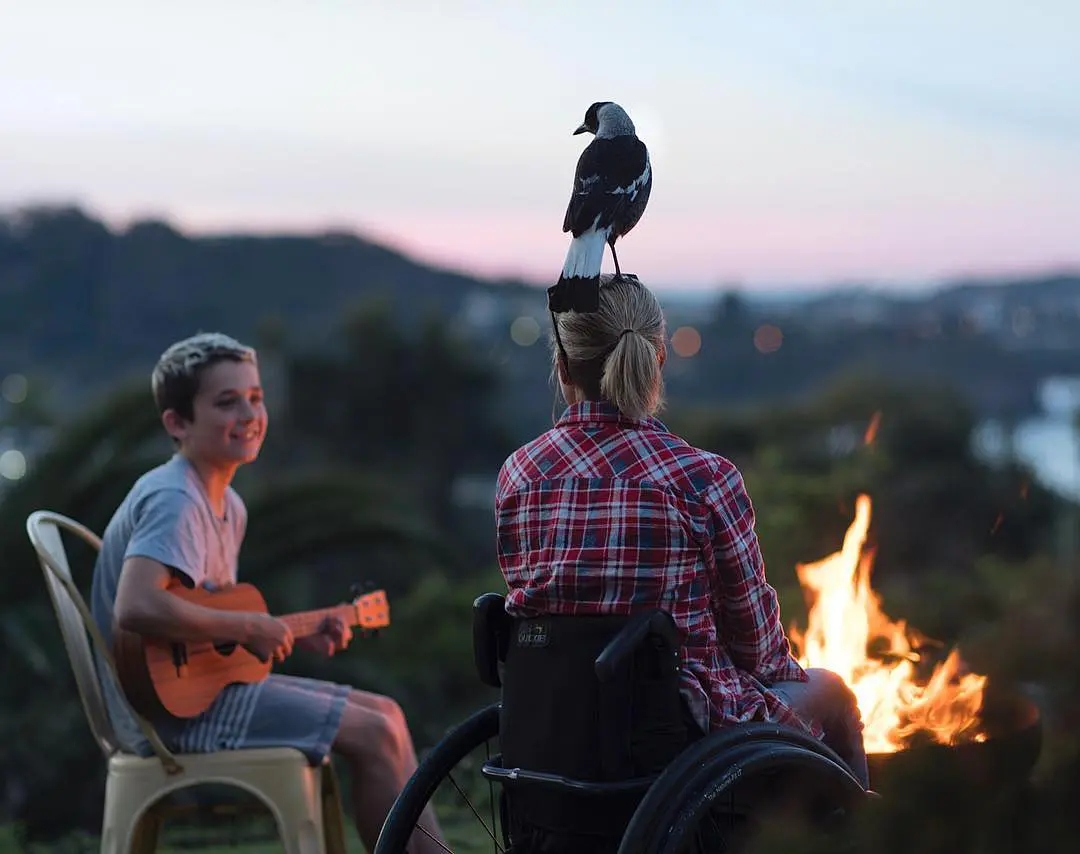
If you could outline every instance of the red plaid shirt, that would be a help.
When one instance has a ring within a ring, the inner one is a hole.
[[[659,607],[670,613],[685,636],[682,648],[682,690],[692,714],[706,730],[749,720],[768,720],[808,728],[767,686],[778,681],[807,681],[805,672],[793,658],[780,618],[776,591],[767,583],[754,525],[754,511],[739,471],[723,457],[691,447],[654,418],[627,421],[612,405],[588,401],[568,407],[555,427],[510,455],[499,473],[496,499],[498,560],[508,586],[507,610],[515,614],[625,614]]]

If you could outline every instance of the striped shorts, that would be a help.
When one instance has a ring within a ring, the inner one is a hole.
[[[198,716],[173,725],[159,726],[158,731],[169,747],[180,753],[199,753],[236,749],[291,747],[304,753],[313,765],[320,764],[328,754],[339,729],[348,694],[352,689],[347,685],[286,675],[273,674],[261,682],[253,684],[237,684],[226,687],[205,712]]]

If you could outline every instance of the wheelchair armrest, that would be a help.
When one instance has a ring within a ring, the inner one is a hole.
[[[661,638],[673,652],[679,648],[678,631],[670,614],[660,609],[635,615],[627,624],[607,645],[597,658],[594,665],[598,680],[603,683],[611,681],[617,672],[641,645],[648,636],[655,635]]]
[[[499,663],[505,661],[511,626],[511,620],[505,609],[505,596],[490,592],[477,597],[473,604],[473,635],[474,661],[481,683],[498,689],[502,685],[498,667]]]

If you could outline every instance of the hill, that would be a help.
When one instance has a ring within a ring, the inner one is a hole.
[[[532,427],[550,422],[552,399],[541,393],[549,358],[542,345],[548,324],[543,288],[518,281],[481,280],[462,273],[432,268],[355,234],[189,236],[162,221],[143,221],[118,231],[76,208],[30,208],[0,218],[0,378],[13,371],[47,377],[69,405],[134,372],[143,375],[166,343],[201,329],[219,328],[261,345],[285,338],[290,349],[327,346],[351,308],[367,300],[383,300],[393,323],[407,331],[435,312],[472,340],[481,358],[498,367],[502,377],[501,405]],[[932,380],[960,388],[981,416],[1030,413],[1040,379],[1056,374],[1080,374],[1080,274],[1064,273],[1028,279],[958,282],[912,295],[849,287],[792,300],[763,299],[731,292],[665,296],[671,327],[692,326],[700,333],[700,349],[669,360],[668,387],[672,404],[743,406],[813,396],[845,373],[870,373],[917,382]],[[779,327],[782,337],[763,350],[755,341],[763,325]],[[514,320],[525,317],[514,334]]]
[[[350,306],[370,298],[382,299],[405,324],[429,312],[454,313],[471,297],[494,293],[535,292],[520,283],[488,282],[414,263],[403,255],[352,234],[188,237],[164,222],[144,221],[118,233],[77,209],[28,209],[0,219],[0,362],[6,371],[61,373],[74,382],[92,384],[136,364],[144,369],[166,343],[199,329],[222,328],[242,339],[254,339],[258,332],[287,322],[290,341],[302,343],[323,340]]]

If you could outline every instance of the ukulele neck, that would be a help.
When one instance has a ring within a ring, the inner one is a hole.
[[[334,607],[295,613],[278,618],[288,625],[294,636],[298,638],[310,636],[318,633],[320,627],[327,618],[338,617],[350,628],[358,624],[356,607],[352,605],[340,605]]]

